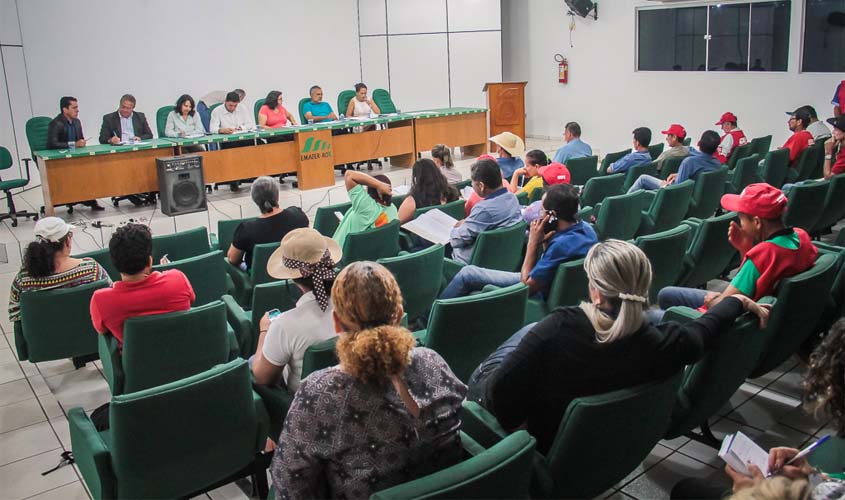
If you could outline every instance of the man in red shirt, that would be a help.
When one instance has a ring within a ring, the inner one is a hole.
[[[800,108],[789,117],[788,125],[793,134],[780,149],[789,149],[790,166],[793,166],[800,155],[805,149],[814,143],[814,139],[811,133],[806,130],[810,123],[810,114],[806,109]]]
[[[736,147],[747,144],[747,139],[743,131],[738,128],[738,118],[732,112],[725,112],[716,124],[726,133],[721,138],[721,142],[716,152],[715,157],[719,160],[721,164],[726,164],[729,160]]]
[[[112,236],[109,243],[109,251],[112,262],[121,274],[121,281],[116,282],[113,287],[97,290],[91,299],[90,310],[92,320],[95,330],[101,334],[110,333],[117,339],[121,348],[123,341],[123,328],[125,320],[132,317],[188,310],[195,299],[195,294],[187,278],[181,271],[173,270],[162,272],[152,272],[152,237],[148,227],[141,224],[128,224],[119,228]]]
[[[828,179],[834,175],[845,173],[845,115],[841,115],[835,118],[831,118],[827,120],[833,127],[832,137],[825,142],[824,146],[825,150],[824,163],[824,178]]]

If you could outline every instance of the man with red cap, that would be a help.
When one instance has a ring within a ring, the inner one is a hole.
[[[806,130],[810,123],[810,112],[803,108],[799,108],[793,112],[788,120],[788,125],[789,129],[793,134],[780,149],[789,149],[790,166],[793,166],[802,152],[814,143],[814,139],[812,134]]]
[[[662,132],[666,137],[666,142],[669,148],[664,150],[656,160],[657,171],[661,171],[665,160],[672,157],[685,157],[689,155],[690,151],[688,147],[684,145],[687,133],[683,126],[676,124],[672,124],[668,129]]]
[[[818,252],[806,231],[799,228],[788,228],[783,225],[782,216],[788,201],[782,191],[767,183],[749,184],[739,195],[727,194],[722,197],[721,204],[725,210],[738,212],[739,223],[732,221],[728,233],[729,242],[739,251],[742,260],[737,274],[722,293],[682,287],[667,287],[660,291],[658,301],[661,310],[649,311],[649,317],[652,322],[659,322],[665,309],[679,305],[706,310],[727,296],[738,294],[746,295],[756,301],[762,297],[773,294],[777,285],[782,279],[790,277],[809,269],[815,262]]]
[[[716,124],[726,133],[721,138],[721,142],[716,155],[721,164],[726,164],[729,160],[731,155],[736,147],[747,144],[747,139],[743,131],[738,128],[738,121],[737,116],[730,112],[725,112]]]

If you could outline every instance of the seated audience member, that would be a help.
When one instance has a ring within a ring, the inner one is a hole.
[[[487,284],[503,287],[522,282],[529,287],[529,295],[548,292],[559,265],[564,262],[583,257],[597,241],[596,234],[590,225],[577,219],[579,203],[578,190],[573,186],[564,184],[551,186],[546,190],[542,200],[544,215],[532,222],[530,227],[525,257],[520,273],[487,269],[472,265],[462,267],[440,295],[441,299],[465,296],[475,291],[482,290]]]
[[[789,149],[789,162],[790,166],[794,166],[801,153],[810,146],[814,144],[814,140],[812,134],[805,129],[809,126],[810,114],[806,109],[800,108],[791,114],[788,123],[789,130],[793,133],[780,149]]]
[[[277,90],[269,91],[264,103],[260,108],[258,115],[258,125],[267,128],[279,128],[290,125],[297,125],[294,117],[283,105],[283,97],[281,92]]]
[[[828,179],[834,175],[845,173],[845,116],[840,115],[840,117],[828,119],[828,121],[833,127],[832,137],[825,142],[824,170],[824,178]]]
[[[340,334],[336,349],[339,365],[312,373],[301,383],[288,412],[271,468],[272,482],[284,498],[368,498],[373,492],[421,477],[457,463],[462,457],[459,414],[466,387],[437,353],[424,347],[414,347],[415,341],[410,332],[399,325],[403,313],[401,292],[392,274],[381,265],[370,262],[354,262],[341,271],[332,289],[334,330]]]
[[[251,268],[254,246],[258,244],[271,243],[282,240],[291,230],[308,227],[309,222],[307,216],[299,207],[291,206],[283,210],[279,206],[279,186],[276,180],[267,176],[260,176],[251,185],[250,194],[253,201],[258,207],[261,213],[257,218],[241,222],[235,230],[232,242],[227,252],[227,258],[230,264],[245,270]]]
[[[569,184],[571,179],[569,170],[563,165],[554,162],[537,170],[543,181],[543,189],[546,190],[551,186],[563,184]],[[541,218],[545,213],[542,199],[534,202],[522,209],[522,216],[526,223],[530,223]]]
[[[673,306],[685,306],[707,310],[729,296],[743,294],[756,300],[774,293],[777,282],[809,269],[815,262],[818,252],[805,231],[799,228],[788,228],[783,225],[782,218],[787,202],[786,196],[778,189],[768,184],[760,183],[747,186],[740,195],[726,194],[720,199],[723,210],[738,212],[739,224],[731,222],[728,234],[730,244],[739,251],[741,259],[739,270],[725,290],[721,293],[698,289],[679,287],[667,287],[661,290],[658,296],[659,310],[648,311],[652,323],[662,320],[663,310]]]
[[[666,159],[674,157],[687,157],[690,153],[690,148],[684,145],[687,133],[684,127],[678,124],[672,124],[667,130],[660,132],[666,136],[666,142],[669,147],[660,153],[656,161],[657,170],[661,172],[664,163]]]
[[[747,139],[743,131],[738,128],[738,118],[732,112],[726,112],[721,117],[719,121],[714,125],[720,126],[722,130],[725,134],[722,136],[720,145],[717,151],[717,157],[721,164],[727,164],[736,147],[747,144]]]
[[[398,218],[397,208],[392,204],[391,196],[392,192],[390,179],[384,175],[370,176],[360,172],[349,170],[344,173],[345,184],[352,206],[345,214],[332,238],[343,248],[346,239],[349,234],[380,227]]]
[[[820,121],[814,107],[809,105],[805,105],[792,112],[786,112],[787,115],[791,116],[798,112],[805,113],[809,116],[809,124],[806,129],[813,137],[814,142],[824,141],[831,137],[831,131],[824,122]]]
[[[332,318],[333,309],[330,302],[331,289],[336,276],[334,269],[341,257],[341,250],[336,242],[319,234],[316,230],[307,227],[291,230],[282,240],[279,248],[273,254],[267,264],[267,270],[271,277],[282,280],[292,280],[302,293],[294,309],[284,312],[273,320],[265,313],[259,323],[259,339],[252,367],[256,383],[264,385],[275,385],[282,381],[291,393],[297,391],[301,382],[302,364],[305,351],[312,345],[332,338],[336,335]]]
[[[317,123],[325,121],[337,120],[337,115],[334,113],[330,104],[323,101],[323,92],[321,88],[315,85],[310,88],[309,92],[311,100],[307,102],[303,105],[303,112],[306,120],[310,123]]]
[[[470,193],[469,197],[464,196],[467,188],[464,188],[464,192],[461,193],[464,198],[466,198],[465,209],[465,216],[469,216],[473,207],[482,199],[470,186],[469,189]],[[478,161],[485,159],[496,161],[494,157],[488,154],[482,154],[475,160]],[[511,187],[508,180],[503,177],[502,182],[502,186],[508,189]]]
[[[708,130],[704,132],[698,144],[699,150],[691,149],[688,157],[683,160],[677,173],[671,174],[664,180],[648,175],[641,175],[628,191],[630,193],[641,189],[650,190],[655,190],[670,185],[679,184],[689,179],[696,180],[699,174],[720,169],[721,165],[714,155],[719,145],[719,137],[716,132]]]
[[[438,167],[431,159],[424,158],[416,161],[412,168],[412,184],[409,192],[398,209],[398,218],[402,224],[413,219],[416,209],[448,203],[458,199],[458,192],[454,187],[450,186]]]
[[[84,137],[81,122],[78,118],[79,112],[79,106],[76,97],[66,96],[60,99],[60,113],[48,124],[46,149],[67,149],[71,147],[85,147],[87,143]],[[95,200],[88,200],[81,203],[96,211],[106,210]]]
[[[503,183],[501,172],[497,163],[493,160],[485,159],[475,163],[471,168],[472,189],[482,200],[475,205],[467,218],[459,222],[451,231],[451,239],[450,243],[453,250],[452,258],[463,263],[469,263],[477,237],[483,231],[512,226],[522,220],[519,202]]]
[[[553,162],[564,164],[571,158],[577,158],[588,157],[592,155],[592,150],[591,146],[581,140],[581,128],[579,124],[575,122],[569,122],[565,125],[564,136],[566,144],[560,147],[554,155]]]
[[[504,132],[488,139],[490,141],[496,144],[498,157],[496,160],[501,170],[502,177],[506,180],[510,178],[515,170],[524,166],[521,156],[524,154],[525,149],[524,142],[521,138],[510,132]]]
[[[372,114],[380,114],[381,112],[379,108],[373,100],[368,95],[368,87],[363,83],[359,83],[355,85],[355,95],[349,102],[344,114],[348,117],[368,117]]]
[[[470,378],[468,399],[476,401],[493,413],[505,430],[524,428],[537,439],[537,450],[543,454],[549,450],[567,406],[575,398],[604,393],[665,378],[697,361],[740,314],[747,310],[755,312],[764,321],[769,311],[743,296],[735,296],[724,301],[699,319],[683,325],[673,322],[652,326],[645,319],[652,273],[650,261],[641,250],[631,243],[611,239],[594,245],[587,254],[584,266],[589,282],[590,301],[577,306],[558,308],[539,322],[528,325],[515,334],[477,368]]]
[[[539,150],[532,150],[525,154],[525,162],[526,166],[516,170],[512,175],[511,181],[508,187],[510,191],[518,194],[523,192],[527,193],[529,199],[533,194],[536,189],[543,189],[545,185],[560,184],[568,184],[571,179],[569,171],[564,165],[557,163],[548,164],[548,159],[543,151]],[[523,176],[526,178],[522,187],[519,186],[519,178]],[[550,180],[554,182],[547,182]]]
[[[71,258],[73,234],[69,225],[59,217],[45,217],[38,220],[35,225],[35,239],[26,246],[21,269],[14,278],[11,285],[8,310],[10,322],[20,321],[20,295],[25,292],[75,287],[97,281],[104,280],[111,284],[111,280],[105,270],[92,258]]]
[[[121,275],[121,279],[110,288],[95,291],[90,302],[90,312],[94,328],[99,334],[111,333],[122,347],[123,341],[123,328],[125,320],[132,317],[167,313],[188,310],[195,299],[195,294],[186,276],[180,270],[152,271],[152,238],[149,228],[143,224],[131,223],[120,227],[113,233],[109,243],[109,254],[114,265]]]
[[[100,144],[109,144],[130,143],[153,138],[153,134],[143,113],[134,111],[136,104],[136,98],[128,93],[121,97],[119,109],[103,116],[99,138]]]
[[[431,151],[432,159],[439,168],[441,172],[450,184],[456,184],[462,181],[462,176],[455,167],[453,162],[451,149],[441,143],[433,147]]]
[[[831,104],[835,107],[833,107],[833,112],[835,119],[842,115],[845,115],[845,79],[837,85]]]
[[[183,94],[177,101],[172,111],[167,116],[165,128],[165,136],[176,138],[178,137],[201,136],[205,134],[205,130],[200,117],[195,108],[195,104],[193,98],[187,94]],[[197,152],[204,151],[204,147],[200,145],[182,146],[182,150],[188,152]]]
[[[622,173],[626,172],[631,168],[635,166],[650,163],[652,160],[648,148],[650,144],[652,135],[650,129],[645,127],[638,127],[633,132],[633,151],[627,155],[610,165],[607,170],[608,174]]]

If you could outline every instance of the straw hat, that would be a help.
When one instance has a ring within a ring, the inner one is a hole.
[[[331,268],[338,263],[342,255],[342,251],[338,244],[330,238],[325,237],[315,230],[310,228],[299,228],[291,231],[282,239],[280,246],[270,257],[267,264],[267,271],[270,276],[279,279],[290,279],[301,278],[303,269],[315,266],[322,261],[328,252],[328,256],[331,260]],[[306,271],[305,275],[312,275]]]
[[[516,135],[510,132],[503,132],[488,139],[490,141],[498,145],[507,151],[512,157],[523,157],[525,150],[525,145],[523,140]]]

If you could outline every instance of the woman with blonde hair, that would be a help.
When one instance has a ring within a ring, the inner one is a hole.
[[[470,399],[477,401],[494,414],[505,429],[514,429],[524,425],[538,441],[538,452],[547,453],[567,406],[574,398],[604,393],[668,377],[689,364],[696,362],[737,317],[746,310],[756,313],[764,323],[769,311],[744,296],[732,296],[730,301],[712,309],[695,321],[682,325],[673,322],[653,326],[644,319],[652,273],[651,265],[644,253],[631,243],[612,239],[597,244],[588,251],[584,265],[589,281],[589,301],[577,306],[558,308],[538,323],[528,325],[513,336],[477,368],[470,379]]]
[[[467,389],[436,352],[415,346],[415,340],[408,330],[399,325],[403,314],[401,293],[393,275],[381,265],[371,262],[356,262],[346,267],[337,277],[331,292],[335,330],[341,335],[336,348],[340,365],[313,373],[301,383],[286,418],[272,466],[273,481],[282,498],[368,498],[371,493],[430,473],[456,463],[462,455],[458,414]]]
[[[460,182],[463,180],[461,174],[455,169],[450,148],[443,144],[437,144],[432,148],[431,153],[432,159],[439,168],[441,172],[450,184],[455,184]]]

